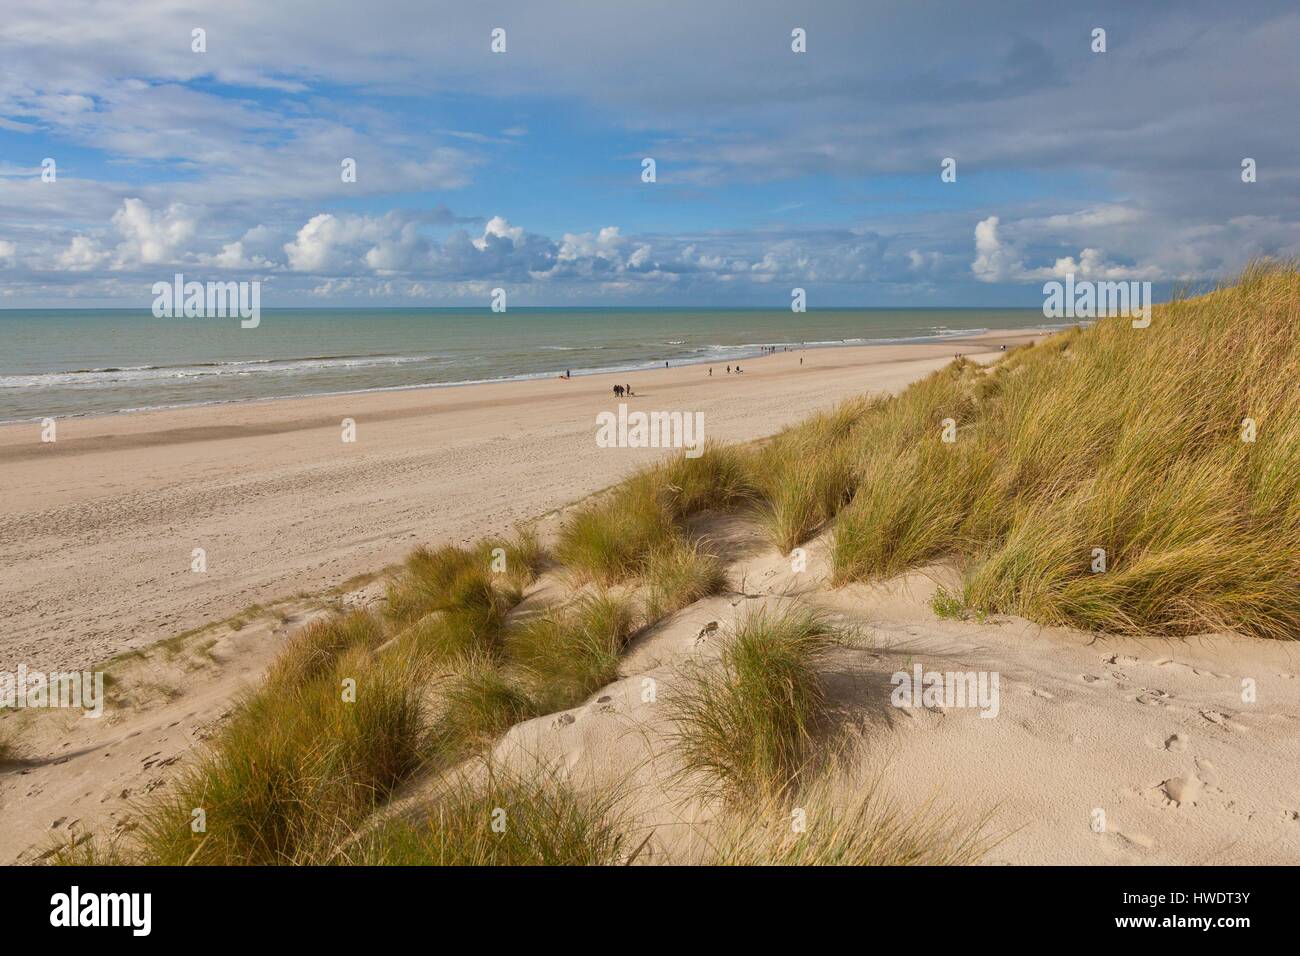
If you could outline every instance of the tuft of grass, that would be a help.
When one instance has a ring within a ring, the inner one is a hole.
[[[677,535],[671,516],[661,500],[648,486],[649,478],[633,479],[606,499],[585,506],[562,525],[556,549],[557,556],[565,565],[582,575],[606,584],[623,581],[641,572],[650,553],[671,544]]]
[[[340,616],[331,616],[312,622],[292,637],[269,668],[267,683],[288,688],[302,686],[333,670],[340,658],[354,649],[372,649],[382,643],[386,635],[382,622],[371,612],[358,611]]]
[[[858,480],[851,438],[876,414],[882,402],[862,398],[849,400],[831,411],[814,417],[781,433],[759,450],[753,466],[762,504],[759,512],[771,542],[784,553],[807,541],[824,528],[851,499]]]
[[[652,552],[646,563],[645,575],[648,591],[646,602],[646,620],[653,621],[706,597],[725,592],[728,584],[725,568],[715,555],[702,551],[699,544],[678,540],[669,546]]]
[[[692,458],[679,454],[660,467],[650,470],[642,480],[661,501],[670,515],[679,521],[704,511],[727,511],[752,501],[758,490],[752,476],[752,453],[744,447],[713,442],[707,442],[698,457]]]
[[[454,759],[490,744],[513,725],[536,715],[536,709],[524,689],[502,672],[493,660],[468,658],[460,662],[457,670],[448,680],[442,691],[442,713],[434,727],[435,749],[443,758]]]
[[[410,624],[434,612],[461,616],[473,625],[485,630],[497,627],[508,608],[508,601],[494,586],[490,549],[473,551],[453,546],[446,546],[433,550],[419,548],[412,552],[388,588],[388,615],[397,624]]]
[[[325,861],[392,789],[420,765],[428,739],[417,661],[398,653],[373,655],[358,646],[343,656],[329,673],[304,682],[270,681],[243,702],[233,719],[165,794],[140,807],[137,842],[143,862],[168,865],[302,864]]]
[[[484,539],[475,550],[481,564],[491,569],[494,578],[504,582],[503,590],[511,596],[510,604],[517,603],[525,589],[535,581],[547,562],[547,554],[534,527],[529,526],[517,529],[513,537]]]
[[[725,815],[711,840],[712,854],[708,864],[731,866],[923,866],[972,865],[979,862],[995,841],[985,836],[985,821],[968,824],[926,805],[908,814],[880,796],[876,786],[843,804],[833,799],[824,783],[800,799],[797,808],[773,799]]]
[[[715,783],[732,799],[769,798],[794,786],[816,762],[815,732],[827,714],[825,690],[816,670],[816,664],[835,638],[835,629],[819,614],[805,609],[786,609],[775,614],[761,609],[743,617],[723,649],[719,668],[689,665],[679,670],[668,711],[676,727],[672,739],[684,773]]]
[[[555,553],[561,562],[581,575],[605,584],[625,581],[643,573],[652,555],[673,548],[681,539],[686,520],[706,510],[724,511],[738,507],[755,498],[756,487],[750,475],[750,453],[744,448],[708,443],[696,459],[680,454],[663,464],[639,471],[602,498],[579,509],[562,527]]]
[[[449,866],[604,866],[625,863],[636,850],[619,807],[620,795],[616,789],[582,791],[552,771],[540,768],[528,775],[491,770],[485,783],[474,782],[466,778],[454,782],[424,822],[392,821],[361,838],[346,854],[347,863],[366,865]]]
[[[506,637],[509,656],[524,672],[529,692],[540,712],[547,713],[574,707],[596,690],[617,678],[620,658],[632,630],[634,620],[632,608],[625,599],[606,593],[581,597],[570,605],[551,609],[511,628]]]

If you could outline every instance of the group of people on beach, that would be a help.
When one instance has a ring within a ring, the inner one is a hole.
[[[635,394],[632,390],[630,384],[625,385],[613,385],[613,392],[616,397],[622,397],[626,396],[630,397],[634,397]]]

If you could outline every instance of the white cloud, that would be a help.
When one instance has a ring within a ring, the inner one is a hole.
[[[86,271],[99,267],[108,257],[108,253],[100,250],[92,239],[83,235],[76,235],[72,239],[68,248],[60,254],[57,261],[60,267],[69,271]]]
[[[197,228],[197,218],[186,207],[174,203],[161,213],[155,213],[139,198],[128,198],[112,218],[112,223],[124,239],[115,249],[115,268],[129,269],[144,265],[175,262],[184,256],[183,245],[194,236]]]
[[[512,227],[504,217],[494,215],[486,224],[482,237],[473,240],[473,245],[480,250],[486,250],[495,238],[509,240],[510,244],[514,244],[523,238],[524,232],[523,227]]]

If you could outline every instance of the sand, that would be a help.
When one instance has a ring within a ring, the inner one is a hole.
[[[0,531],[0,604],[7,612],[0,644],[0,670],[83,667],[277,598],[317,592],[399,560],[416,544],[463,543],[506,530],[616,482],[636,464],[662,455],[658,450],[597,448],[595,414],[618,407],[611,390],[614,383],[632,383],[631,409],[703,412],[707,439],[746,440],[766,435],[853,394],[897,390],[961,352],[991,360],[1002,344],[1027,340],[1025,333],[989,333],[958,343],[805,350],[743,361],[743,376],[698,365],[622,374],[256,402],[61,420],[54,443],[41,443],[39,424],[0,426],[0,472],[5,476]],[[344,418],[356,421],[356,442],[341,441]],[[190,570],[196,548],[205,550],[206,572]]]

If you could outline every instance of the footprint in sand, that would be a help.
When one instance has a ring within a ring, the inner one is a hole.
[[[1232,676],[1230,675],[1216,673],[1206,669],[1198,668],[1192,665],[1169,658],[1162,658],[1152,662],[1154,666],[1173,666],[1189,670],[1195,675],[1204,677],[1225,678]]]
[[[1215,710],[1205,710],[1200,712],[1201,717],[1207,721],[1226,730],[1240,732],[1249,729],[1232,719],[1235,715],[1230,713],[1226,714]]]
[[[1112,654],[1102,658],[1102,663],[1115,666],[1132,666],[1140,663],[1138,658],[1131,655]]]
[[[1185,804],[1194,805],[1201,795],[1203,787],[1201,780],[1193,774],[1187,774],[1166,780],[1157,788],[1171,804],[1181,807]]]
[[[1033,689],[1030,695],[1049,700],[1055,699],[1055,695],[1047,691],[1039,689]]]
[[[1164,749],[1171,752],[1180,753],[1186,750],[1188,742],[1188,738],[1184,735],[1180,733],[1175,733],[1167,738],[1164,743]]]
[[[1090,674],[1084,674],[1079,677],[1085,683],[1090,684],[1095,683],[1101,679],[1098,676]]]
[[[1218,788],[1219,779],[1216,768],[1208,759],[1197,757],[1195,761],[1198,779],[1206,786],[1212,788]]]

